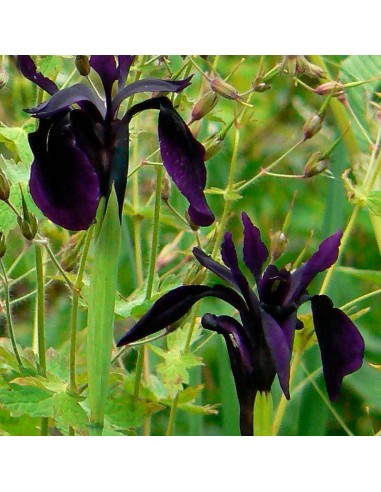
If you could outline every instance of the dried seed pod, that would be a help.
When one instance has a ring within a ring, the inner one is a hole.
[[[308,118],[303,127],[304,140],[306,140],[312,138],[315,134],[319,132],[322,127],[323,122],[324,118],[324,115],[318,113],[314,113]]]
[[[3,170],[0,169],[0,200],[7,202],[9,198],[10,194],[10,184],[8,179],[6,175]]]
[[[4,257],[6,250],[6,245],[4,233],[0,231],[0,259]]]
[[[287,237],[286,234],[281,231],[278,231],[274,233],[270,233],[271,243],[270,242],[271,261],[273,262],[279,258],[284,252],[289,242]]]
[[[321,152],[318,151],[311,155],[304,167],[304,173],[303,178],[309,178],[319,174],[326,170],[328,167],[328,161]]]

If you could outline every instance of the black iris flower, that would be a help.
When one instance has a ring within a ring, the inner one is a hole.
[[[194,223],[201,226],[208,226],[215,220],[205,198],[206,171],[204,163],[204,148],[192,135],[188,127],[174,108],[170,100],[166,96],[153,97],[131,106],[122,117],[118,115],[122,103],[128,98],[139,93],[175,93],[181,91],[190,84],[190,78],[176,81],[153,79],[138,80],[126,86],[126,80],[134,57],[126,55],[115,56],[111,55],[91,56],[89,65],[100,76],[104,94],[101,98],[90,86],[81,83],[59,90],[55,83],[38,72],[31,56],[18,56],[19,67],[24,76],[50,94],[50,98],[27,112],[39,119],[38,129],[29,135],[29,141],[34,157],[31,170],[30,191],[36,204],[46,216],[55,223],[69,230],[86,230],[94,221],[99,201],[102,196],[108,196],[114,183],[121,211],[125,192],[128,168],[129,124],[133,116],[146,109],[155,109],[159,111],[158,130],[161,154],[165,168],[180,191],[189,202],[189,216]]]
[[[179,287],[162,296],[128,333],[118,342],[118,346],[129,344],[170,326],[184,316],[198,300],[210,296],[216,297],[230,304],[239,313],[240,321],[228,315],[217,316],[210,313],[204,314],[201,321],[204,328],[221,334],[226,342],[240,406],[241,435],[253,435],[253,407],[257,392],[269,393],[276,375],[285,396],[289,398],[290,363],[293,346],[295,330],[304,327],[297,316],[298,308],[307,301],[311,302],[313,321],[320,350],[327,392],[331,400],[335,400],[339,395],[343,378],[361,367],[364,353],[364,341],[356,326],[342,310],[334,307],[330,298],[325,295],[309,295],[306,290],[317,274],[329,268],[337,259],[342,232],[338,231],[323,241],[316,252],[302,265],[293,271],[278,267],[271,263],[264,267],[269,255],[258,229],[243,212],[243,261],[251,273],[256,285],[255,292],[250,285],[251,279],[247,279],[240,267],[231,233],[225,233],[221,251],[224,266],[197,248],[192,251],[198,262],[223,280],[227,285],[204,286],[200,285],[187,285]]]

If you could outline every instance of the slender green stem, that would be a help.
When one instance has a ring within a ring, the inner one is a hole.
[[[44,276],[43,267],[42,246],[39,244],[35,244],[36,275],[37,285],[37,301],[36,305],[37,317],[38,350],[39,364],[39,370],[41,375],[46,376],[46,358],[45,335],[45,324],[44,301],[45,293]]]
[[[20,370],[23,366],[17,347],[13,323],[11,308],[9,287],[8,276],[2,260],[1,258],[0,264],[3,276],[3,281],[5,293],[6,315],[7,320],[8,328],[13,349]]]
[[[245,189],[256,181],[256,180],[270,172],[273,169],[281,162],[292,152],[302,144],[304,140],[300,140],[289,149],[283,154],[275,161],[266,167],[261,169],[259,173],[249,180],[237,188],[236,189],[237,193]]]
[[[173,401],[171,408],[168,425],[166,433],[166,436],[172,436],[174,432],[176,418],[178,403],[179,397],[179,393],[177,393]]]
[[[341,310],[347,310],[351,307],[363,301],[376,296],[381,295],[381,289],[377,289],[377,290],[361,296],[347,303],[340,307]]]

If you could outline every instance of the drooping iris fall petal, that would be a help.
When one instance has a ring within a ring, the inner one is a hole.
[[[357,371],[362,365],[364,353],[364,340],[357,328],[351,320],[342,310],[333,307],[333,304],[329,297],[322,295],[316,295],[311,298],[311,302],[315,331],[317,336],[322,358],[324,376],[328,393],[331,400],[336,400],[339,395],[343,378],[347,375]]]
[[[53,81],[48,78],[44,76],[38,71],[34,62],[29,55],[19,55],[17,59],[18,65],[20,70],[24,77],[33,82],[41,88],[51,95],[58,91],[58,87]]]

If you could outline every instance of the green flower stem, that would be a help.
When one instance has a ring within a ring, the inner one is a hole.
[[[20,370],[23,366],[17,347],[13,323],[11,308],[9,286],[9,281],[7,273],[1,258],[0,263],[3,278],[3,282],[5,293],[6,315],[9,333],[13,349]]]
[[[37,325],[38,348],[39,366],[39,371],[41,375],[46,376],[46,358],[45,335],[45,324],[44,301],[45,294],[44,275],[43,269],[42,244],[35,244],[36,277],[37,283],[36,319]]]
[[[38,368],[39,373],[46,378],[46,358],[45,335],[45,320],[44,305],[45,287],[44,282],[43,259],[42,252],[43,254],[43,247],[41,244],[35,243],[36,278],[37,282],[36,319],[39,366]],[[43,436],[48,436],[48,418],[41,418],[40,435]]]
[[[295,144],[283,154],[275,161],[266,167],[261,169],[259,173],[249,180],[237,188],[236,189],[235,191],[239,192],[245,189],[252,184],[258,179],[264,175],[268,174],[270,172],[292,152],[301,145],[304,141],[303,139],[302,139]]]
[[[225,230],[232,204],[232,200],[225,196],[224,208],[221,220],[218,229],[212,254],[213,259],[216,255],[219,247]],[[226,190],[228,192],[233,190],[234,186],[234,177],[236,169],[238,149],[239,145],[239,139],[240,135],[238,125],[235,128],[235,134],[232,155],[229,174],[227,187]]]
[[[351,307],[363,301],[376,296],[381,295],[381,289],[378,289],[374,291],[361,296],[347,303],[340,307],[341,310],[347,310]]]
[[[76,365],[76,348],[77,328],[78,310],[80,294],[87,258],[92,236],[93,228],[91,227],[87,232],[79,267],[75,283],[75,289],[73,289],[73,295],[71,311],[70,332],[70,343],[69,366],[69,387],[72,392],[77,392],[76,377],[75,373]]]
[[[166,433],[166,436],[173,436],[175,425],[176,416],[178,404],[179,397],[179,393],[177,393],[172,404],[169,419],[168,425]]]

